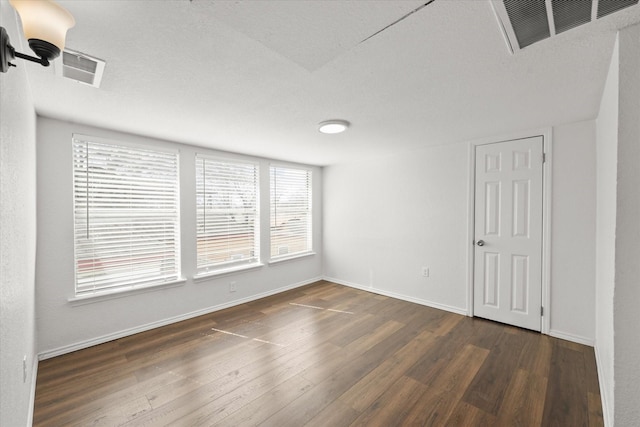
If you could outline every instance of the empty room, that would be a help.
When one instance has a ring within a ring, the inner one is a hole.
[[[161,0],[0,0],[0,426],[45,426],[639,426],[640,420],[640,13],[639,0]]]

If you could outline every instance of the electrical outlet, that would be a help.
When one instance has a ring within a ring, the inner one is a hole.
[[[23,364],[22,362],[23,370],[23,383],[26,383],[27,375],[27,357],[25,354],[23,357]]]
[[[229,292],[231,293],[236,292],[236,283],[237,282],[233,281],[229,283]]]
[[[429,267],[422,267],[422,276],[425,277],[429,277],[430,272],[429,271]]]

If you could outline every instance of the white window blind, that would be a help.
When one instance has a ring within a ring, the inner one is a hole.
[[[284,258],[310,252],[312,248],[311,185],[312,174],[310,170],[271,166],[270,171],[270,189],[271,201],[270,205],[271,259]]]
[[[196,161],[197,225],[197,269],[199,274],[222,268],[230,268],[236,265],[255,263],[259,262],[259,239],[258,166],[253,163],[223,160],[197,155]]]
[[[105,293],[177,280],[180,276],[178,158],[178,153],[136,148],[104,142],[96,142],[91,138],[74,136],[73,143],[75,245],[76,296]]]

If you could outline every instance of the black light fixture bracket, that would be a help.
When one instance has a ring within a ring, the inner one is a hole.
[[[16,58],[38,63],[46,67],[50,65],[50,61],[59,56],[60,50],[57,46],[45,41],[37,39],[29,39],[29,44],[31,48],[39,57],[36,57],[28,55],[15,51],[14,47],[10,44],[10,40],[7,32],[4,27],[0,27],[0,72],[7,72],[10,67],[15,67],[16,65],[10,62]]]

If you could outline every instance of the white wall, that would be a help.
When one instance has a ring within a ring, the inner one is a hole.
[[[615,375],[615,423],[616,427],[637,426],[640,422],[640,214],[640,23],[619,31],[619,110],[616,229],[615,256],[615,292],[613,313],[614,317],[615,347],[614,369]]]
[[[467,312],[467,260],[468,144],[461,143],[400,153],[388,158],[326,167],[324,174],[324,220],[325,276],[337,282],[374,290],[425,304],[463,313]],[[594,336],[594,311],[595,213],[595,127],[593,121],[588,121],[554,127],[554,155],[553,201],[558,207],[552,207],[552,249],[551,275],[552,281],[551,332],[555,335],[585,343],[592,343]],[[421,266],[430,266],[430,278],[421,277]]]
[[[200,152],[229,157],[233,155],[170,142],[140,137],[38,117],[37,125],[38,134],[37,151],[38,179],[38,226],[36,280],[36,304],[39,339],[38,351],[48,357],[191,316],[291,287],[313,282],[322,276],[322,230],[321,226],[322,198],[322,168],[313,167],[313,182],[314,248],[316,255],[208,280],[192,281],[195,270],[195,153]],[[74,295],[74,272],[71,139],[73,132],[139,144],[179,148],[180,154],[182,265],[187,284],[81,305],[71,303],[67,300]],[[261,185],[261,235],[268,235],[268,166],[269,160],[250,158],[260,162],[261,181],[267,185]],[[237,293],[228,293],[229,281],[236,281]],[[263,261],[268,261],[268,247],[263,244],[261,250]]]
[[[324,223],[325,275],[336,282],[369,288],[458,312],[466,312],[467,188],[467,144],[456,144],[400,153],[395,156],[371,161],[325,167],[324,198]],[[430,278],[421,277],[421,266],[430,267]]]
[[[597,122],[597,188],[596,263],[595,348],[603,407],[603,414],[608,426],[613,425],[614,391],[614,333],[613,310],[615,266],[616,202],[618,127],[618,65],[619,61],[618,41],[616,41],[604,90]]]
[[[0,426],[21,426],[30,425],[36,365],[35,344],[34,284],[36,229],[36,174],[35,163],[36,151],[35,118],[30,88],[27,79],[24,61],[16,61],[18,66],[0,75],[0,383]],[[7,29],[13,45],[18,47],[21,36],[17,29],[15,13],[4,0],[0,4],[0,24]],[[23,382],[23,359],[26,355],[27,377]]]
[[[640,24],[620,30],[614,49],[597,122],[597,218],[596,239],[597,243],[596,294],[596,353],[605,421],[608,426],[636,426],[640,420],[640,334],[638,327],[640,323],[640,287],[637,282],[640,275],[640,190],[640,103]]]
[[[552,230],[551,247],[551,300],[550,335],[592,345],[594,339],[595,271],[596,176],[595,135],[595,122],[591,120],[553,127],[553,183],[551,208],[552,212],[551,226]]]

